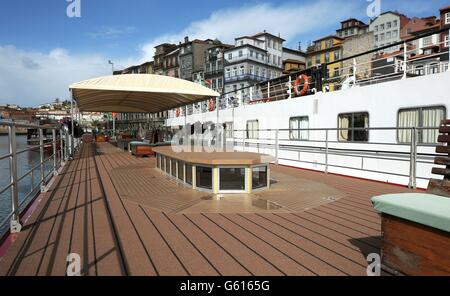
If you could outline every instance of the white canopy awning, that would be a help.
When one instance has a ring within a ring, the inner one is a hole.
[[[175,108],[220,96],[220,94],[202,85],[185,80],[166,76],[147,74],[127,74],[123,75],[118,75],[101,77],[76,83],[69,86],[73,97],[76,101],[80,111],[94,112],[149,113],[155,113]]]

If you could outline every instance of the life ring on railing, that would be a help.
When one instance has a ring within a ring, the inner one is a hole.
[[[208,110],[211,112],[215,110],[215,106],[214,99],[210,99],[208,102]]]
[[[176,117],[180,117],[181,113],[181,108],[177,108],[176,111]]]
[[[294,84],[295,93],[299,96],[302,96],[306,94],[309,89],[309,79],[307,75],[303,74],[302,74],[298,76]],[[300,91],[298,88],[300,84],[303,80],[303,87]]]

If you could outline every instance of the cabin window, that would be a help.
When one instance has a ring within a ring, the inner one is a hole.
[[[178,167],[177,165],[178,175],[178,179],[182,181],[184,181],[184,162],[180,161],[178,161]]]
[[[196,166],[196,187],[205,189],[212,190],[212,168],[210,167]]]
[[[229,191],[244,191],[245,189],[245,181],[246,177],[245,172],[245,168],[220,168],[219,176],[220,184],[220,190]]]
[[[173,177],[177,177],[177,160],[173,159],[171,159],[171,174]]]
[[[268,186],[268,171],[267,166],[262,166],[260,167],[253,167],[252,170],[252,189],[255,189],[264,188]]]
[[[338,137],[339,141],[358,142],[367,142],[369,137],[369,132],[367,129],[369,126],[369,114],[366,112],[362,112],[360,113],[354,113],[340,114],[338,117],[338,128],[343,130],[338,130]]]
[[[309,138],[309,119],[306,115],[302,117],[294,117],[290,118],[289,123],[289,134],[290,140],[308,140]]]
[[[444,120],[446,115],[446,108],[443,106],[439,106],[435,107],[424,107],[405,109],[398,111],[398,128],[410,128],[414,127],[425,128],[431,128],[429,129],[419,129],[417,132],[418,140],[417,138],[418,143],[425,144],[433,144],[437,143],[437,138],[439,134],[437,127],[439,127],[442,120]],[[404,130],[398,130],[398,143],[411,143],[411,129],[406,129]]]
[[[193,175],[192,174],[193,166],[189,164],[186,164],[186,169],[185,167],[186,174],[185,178],[186,183],[190,184],[191,186],[193,182],[192,179]]]
[[[161,169],[161,155],[157,154],[157,168],[160,169]]]
[[[247,121],[247,126],[246,130],[247,134],[247,139],[258,139],[259,135],[259,124],[258,120],[251,120]]]
[[[228,139],[232,139],[233,137],[233,122],[226,122],[225,125],[225,137]]]
[[[164,157],[165,161],[165,172],[168,174],[170,174],[170,159],[168,157]]]

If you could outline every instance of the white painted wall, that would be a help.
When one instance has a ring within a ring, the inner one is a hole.
[[[219,123],[234,122],[234,130],[245,130],[247,121],[257,119],[259,123],[259,129],[289,129],[289,117],[309,116],[309,128],[337,128],[338,115],[342,113],[359,112],[365,111],[369,113],[369,127],[396,127],[398,111],[404,108],[431,106],[445,106],[447,110],[447,118],[450,111],[450,72],[442,73],[344,90],[328,93],[319,93],[315,95],[261,104],[241,106],[233,109],[221,110],[219,114]],[[365,153],[357,152],[358,157],[340,156],[329,156],[329,163],[339,166],[350,166],[355,169],[332,167],[328,168],[330,172],[407,185],[408,178],[388,174],[372,173],[368,171],[381,171],[408,175],[409,171],[409,165],[408,161],[390,160],[378,160],[363,156]],[[405,152],[409,154],[409,145],[381,145],[373,143],[397,144],[397,135],[395,131],[371,131],[369,135],[369,143],[330,143],[329,148],[362,150],[369,151],[375,150]],[[315,163],[324,162],[324,155],[316,153],[308,153],[282,150],[278,156],[282,158],[288,158],[292,160],[280,160],[281,164],[310,169],[324,170],[324,166]],[[324,147],[323,143],[311,141],[323,141],[325,137],[325,131],[310,132],[309,142],[295,141],[280,141],[280,145],[290,145],[316,147]],[[217,111],[192,115],[187,118],[188,123],[212,121],[217,122]],[[426,178],[431,176],[431,165],[418,163],[417,176]],[[167,119],[167,125],[172,126],[184,125],[184,117]],[[275,154],[273,149],[260,149],[247,147],[246,150],[264,153]],[[434,147],[419,147],[418,153],[434,153]],[[260,138],[275,138],[274,132],[260,132]],[[331,131],[329,135],[329,141],[337,141],[337,131]],[[426,180],[420,179],[417,186],[425,188],[427,184]],[[280,133],[280,139],[289,139],[288,131]],[[274,143],[274,141],[259,140],[260,143]],[[246,143],[259,142],[255,140],[246,140]],[[242,133],[234,136],[242,139]],[[356,170],[362,168],[366,171]],[[408,160],[409,155],[403,160]],[[235,149],[241,149],[240,145]]]

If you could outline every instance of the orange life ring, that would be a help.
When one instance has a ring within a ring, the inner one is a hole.
[[[302,74],[298,76],[294,84],[295,93],[299,96],[302,96],[306,94],[309,89],[309,79],[307,75],[303,74]],[[300,91],[298,88],[298,85],[299,87],[301,81],[303,81],[303,87]]]
[[[215,104],[213,99],[210,99],[208,102],[208,108],[210,112],[214,111],[215,108]]]
[[[176,111],[176,117],[179,117],[181,114],[181,108],[177,108]]]

